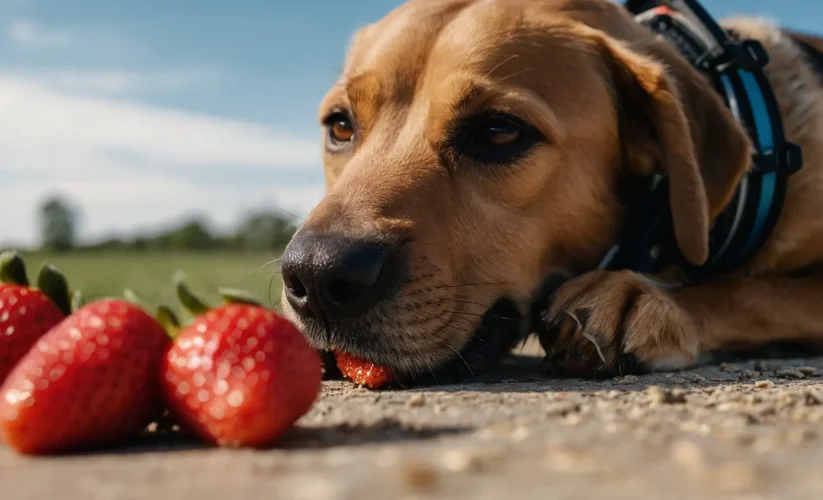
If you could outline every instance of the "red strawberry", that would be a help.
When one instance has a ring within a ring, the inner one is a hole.
[[[0,280],[7,283],[0,284],[0,384],[6,378],[13,368],[42,335],[65,318],[67,311],[62,310],[55,302],[68,307],[68,296],[64,279],[50,265],[43,268],[38,281],[42,284],[58,284],[57,289],[46,290],[65,294],[64,298],[55,300],[49,297],[44,291],[29,286],[24,264],[21,258],[11,251],[0,256]]]
[[[2,284],[0,288],[0,384],[6,378],[13,368],[23,357],[41,336],[65,318],[64,314],[51,300],[38,290],[27,287]]]
[[[222,446],[269,447],[311,408],[319,393],[322,374],[320,357],[293,325],[272,311],[255,304],[235,303],[210,309],[198,301],[192,309],[203,313],[182,330],[167,355],[163,376],[165,400],[171,413],[181,421],[182,426],[209,442]],[[184,304],[191,303],[192,298],[179,282],[178,291]]]
[[[338,367],[343,375],[357,384],[373,389],[378,389],[386,387],[395,380],[394,374],[390,367],[376,364],[341,352],[334,352]]]
[[[121,442],[138,434],[162,411],[161,389],[157,374],[170,341],[164,329],[138,306],[122,300],[104,299],[87,304],[44,335],[16,366],[0,389],[0,435],[8,445],[22,453],[37,454],[60,452]]]

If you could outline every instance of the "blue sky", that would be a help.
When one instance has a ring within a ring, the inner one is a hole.
[[[82,236],[92,239],[111,233],[128,233],[173,220],[185,214],[203,213],[220,226],[229,225],[247,209],[280,206],[303,214],[322,197],[319,132],[315,114],[320,99],[337,75],[349,38],[358,26],[378,19],[401,2],[394,0],[315,1],[247,0],[0,0],[0,214],[0,243],[36,242],[35,206],[49,192],[69,194],[82,208]],[[740,12],[768,16],[792,27],[814,31],[823,19],[823,3],[804,0],[714,0],[706,3],[717,16]]]

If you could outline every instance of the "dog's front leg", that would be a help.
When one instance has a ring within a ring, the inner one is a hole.
[[[694,365],[702,354],[740,346],[754,347],[780,341],[799,341],[823,344],[823,275],[800,278],[772,277],[725,277],[673,290],[663,289],[642,276],[629,271],[593,271],[568,282],[555,293],[545,317],[547,329],[541,335],[541,343],[546,350],[548,362],[568,373],[583,376],[685,368]]]

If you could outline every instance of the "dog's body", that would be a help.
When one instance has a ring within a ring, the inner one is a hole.
[[[780,106],[788,139],[803,147],[804,169],[791,177],[782,214],[770,236],[751,261],[733,275],[713,276],[698,284],[668,290],[631,271],[592,271],[619,234],[629,199],[641,193],[639,181],[658,171],[669,176],[675,237],[684,256],[698,265],[707,259],[709,225],[729,202],[751,163],[750,140],[709,84],[676,50],[636,23],[622,7],[604,0],[412,0],[355,36],[341,77],[320,108],[327,135],[325,160],[328,195],[307,219],[284,255],[285,309],[318,349],[341,349],[411,374],[444,364],[471,343],[484,314],[502,300],[511,301],[524,317],[547,278],[558,273],[574,276],[552,295],[541,340],[549,355],[565,370],[582,375],[614,371],[632,359],[643,369],[675,369],[694,365],[705,353],[790,340],[823,345],[823,89],[821,78],[793,38],[823,51],[823,40],[785,32],[758,20],[738,19],[723,23],[746,37],[760,40],[771,56],[766,71]]]

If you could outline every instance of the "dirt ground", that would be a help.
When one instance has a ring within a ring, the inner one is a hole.
[[[22,458],[0,446],[0,496],[3,500],[190,499],[267,498],[310,499],[517,498],[588,499],[770,498],[823,499],[823,358],[751,362],[714,366],[686,372],[593,381],[547,379],[540,376],[538,357],[518,356],[475,383],[386,392],[371,392],[346,382],[325,382],[321,399],[277,450],[259,451],[208,449],[178,437],[150,435],[132,447],[104,452],[43,459]]]

